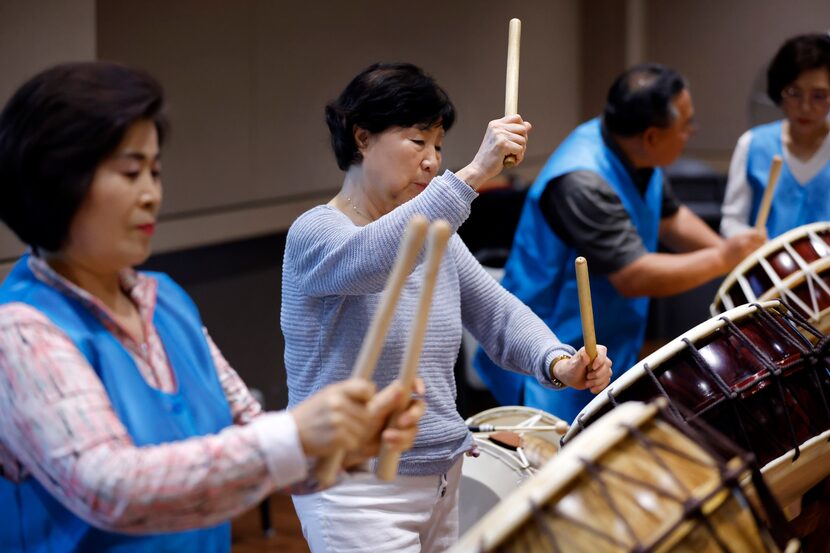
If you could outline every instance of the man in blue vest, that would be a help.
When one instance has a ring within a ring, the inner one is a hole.
[[[628,70],[612,84],[602,118],[591,119],[574,130],[548,160],[528,194],[505,271],[503,286],[522,300],[556,332],[560,340],[578,347],[583,342],[574,267],[575,257],[584,256],[589,262],[596,329],[617,367],[616,376],[636,364],[644,336],[650,296],[668,296],[686,291],[727,272],[765,241],[765,233],[752,230],[724,240],[675,198],[661,168],[673,162],[680,154],[693,129],[693,104],[684,78],[674,70],[656,64],[642,64]],[[474,361],[480,375],[501,404],[525,404],[543,409],[565,420],[572,421],[592,396],[589,392],[570,389],[551,392],[520,375],[501,370],[479,349]],[[658,240],[677,253],[657,253]]]

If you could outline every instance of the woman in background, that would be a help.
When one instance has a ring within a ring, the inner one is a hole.
[[[796,36],[785,42],[773,59],[767,72],[767,93],[771,100],[783,110],[785,119],[753,128],[740,137],[732,157],[722,213],[721,232],[727,238],[754,224],[767,181],[773,156],[780,155],[783,165],[774,194],[766,227],[769,237],[773,238],[795,227],[814,222],[830,220],[830,123],[827,116],[830,111],[830,35],[823,33]]]
[[[354,451],[347,463],[356,463],[376,452],[383,421],[400,398],[400,385],[393,385],[373,398],[373,385],[351,380],[322,389],[288,412],[265,413],[210,339],[190,298],[167,275],[134,271],[133,267],[147,260],[162,196],[160,146],[166,130],[162,89],[150,76],[109,62],[59,65],[34,77],[17,91],[0,115],[0,218],[30,247],[0,288],[0,551],[79,551],[226,552],[230,550],[229,518],[257,504],[268,494],[293,484],[309,489],[308,473],[314,458],[344,447]],[[398,428],[385,431],[382,438],[392,449],[403,450],[413,441],[423,404],[413,402]]]

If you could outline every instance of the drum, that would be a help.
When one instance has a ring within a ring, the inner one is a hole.
[[[473,427],[488,425],[502,426],[514,428],[539,426],[556,427],[560,429],[525,433],[517,431],[525,440],[526,462],[514,451],[496,444],[488,439],[489,433],[484,432],[473,434],[479,453],[478,457],[466,456],[462,467],[459,506],[461,532],[466,531],[488,511],[536,472],[537,468],[552,457],[559,448],[560,439],[568,427],[561,419],[541,410],[523,406],[506,406],[487,410],[466,419],[467,425]]]
[[[797,551],[798,542],[793,540],[780,512],[764,488],[763,480],[746,478],[747,464],[737,457],[728,462],[701,445],[706,441],[687,433],[665,407],[629,402],[608,414],[578,436],[538,473],[488,513],[462,537],[450,553],[507,552],[558,552],[589,553],[622,552],[764,552]],[[756,510],[748,500],[747,492],[763,498],[762,511]],[[774,533],[762,520],[775,524]]]
[[[768,486],[783,506],[794,505],[790,515],[796,516],[800,499],[805,492],[830,474],[830,383],[828,339],[776,300],[762,304],[744,305],[699,325],[655,352],[623,374],[584,408],[562,441],[566,445],[581,431],[619,403],[631,400],[646,401],[659,397],[666,398],[676,413],[689,422],[702,421],[757,457]]]
[[[778,298],[790,308],[797,311],[823,332],[830,332],[830,222],[820,222],[799,227],[777,237],[754,252],[738,265],[726,278],[720,287],[710,308],[711,314],[715,316],[738,305]]]

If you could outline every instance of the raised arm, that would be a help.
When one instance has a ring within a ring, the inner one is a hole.
[[[339,295],[363,295],[381,292],[394,263],[401,237],[411,217],[417,214],[425,215],[429,220],[446,219],[455,231],[469,215],[471,202],[478,194],[466,183],[448,171],[443,175],[435,178],[420,195],[364,227],[355,226],[341,213],[332,207],[318,207],[301,216],[289,230],[284,261],[284,278],[292,278],[304,293],[314,296]]]

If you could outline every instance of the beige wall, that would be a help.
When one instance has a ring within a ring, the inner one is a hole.
[[[402,0],[311,1],[302,3],[265,1],[203,1],[124,0],[98,3],[98,56],[141,66],[158,76],[168,91],[174,132],[164,156],[165,194],[164,221],[179,228],[174,233],[160,227],[159,241],[163,249],[187,234],[196,240],[209,235],[211,241],[286,228],[300,211],[331,196],[343,180],[329,149],[322,109],[360,69],[378,60],[408,60],[423,66],[446,88],[459,110],[459,118],[445,145],[445,167],[458,168],[474,156],[487,122],[503,113],[507,24],[511,16],[524,19],[519,111],[535,124],[529,162],[538,166],[578,119],[579,82],[573,77],[578,71],[577,0],[528,0],[510,4],[493,0],[463,0],[423,6]]]
[[[525,180],[532,177],[547,155],[577,122],[598,110],[611,79],[624,66],[627,53],[626,10],[613,0],[533,0],[502,2],[495,0],[454,0],[437,8],[400,0],[313,0],[302,3],[267,0],[121,0],[117,2],[85,0],[6,0],[0,4],[0,98],[4,101],[25,77],[55,62],[71,59],[113,59],[144,67],[159,77],[168,91],[174,133],[165,152],[166,201],[155,250],[167,251],[285,229],[299,212],[331,195],[342,179],[329,152],[321,109],[357,71],[376,60],[410,60],[427,68],[448,91],[458,107],[459,121],[447,139],[445,165],[457,169],[473,156],[486,121],[502,113],[507,20],[515,16],[523,19],[520,112],[535,124],[527,163],[518,169]],[[753,82],[781,41],[792,33],[830,27],[830,1],[814,0],[785,3],[775,0],[632,0],[641,14],[643,48],[647,58],[675,66],[690,77],[701,129],[690,144],[689,152],[725,162],[738,135],[748,126],[747,105]],[[5,229],[0,229],[0,260],[13,258],[21,247]]]
[[[474,155],[487,121],[503,113],[507,23],[512,16],[524,19],[519,111],[536,125],[523,177],[530,179],[550,151],[578,120],[578,21],[577,0],[529,0],[508,5],[494,0],[464,0],[445,3],[438,9],[401,0],[312,1],[303,3],[265,0],[177,0],[61,1],[35,2],[16,1],[0,3],[0,98],[4,101],[21,82],[37,70],[62,60],[104,58],[143,67],[158,77],[168,91],[173,132],[164,154],[165,205],[155,244],[156,253],[283,230],[298,214],[332,195],[342,179],[329,149],[322,109],[358,70],[377,60],[407,60],[424,66],[448,90],[460,114],[446,144],[445,167],[458,168]],[[0,277],[21,246],[4,228],[0,233]]]
[[[95,59],[95,0],[3,0],[0,4],[0,105],[3,105],[20,84],[37,72],[59,61]],[[0,224],[0,279],[5,273],[3,261],[13,258],[21,252],[23,247],[16,238],[4,225]]]
[[[785,39],[795,34],[830,29],[830,3],[826,0],[800,0],[787,2],[779,0],[649,0],[646,6],[646,51],[649,59],[674,66],[688,77],[695,102],[699,130],[690,142],[688,152],[720,162],[721,166],[725,165],[740,134],[750,126],[749,100],[756,78],[765,70],[772,56]]]

